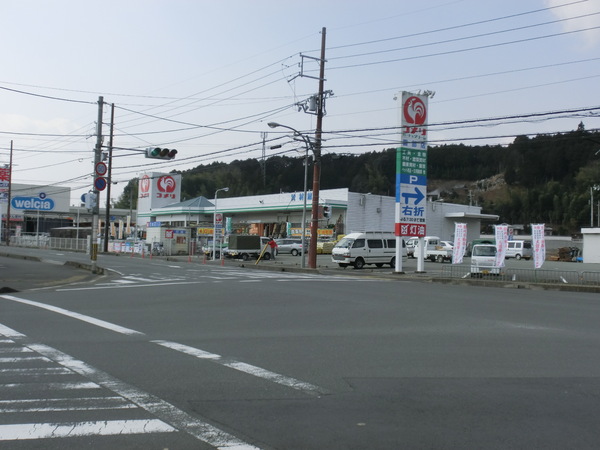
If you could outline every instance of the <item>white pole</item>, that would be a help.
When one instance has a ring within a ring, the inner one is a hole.
[[[217,194],[220,190],[216,190],[215,194],[214,203],[213,225],[213,250],[212,259],[216,261],[216,224],[217,204]]]

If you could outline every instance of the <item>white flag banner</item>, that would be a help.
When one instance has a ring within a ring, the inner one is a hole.
[[[461,264],[466,250],[467,242],[467,223],[455,223],[454,244],[452,258],[452,264]]]
[[[508,225],[495,225],[495,235],[497,251],[496,256],[495,267],[504,267],[505,263],[505,258],[508,247]]]
[[[531,224],[532,233],[534,264],[535,269],[541,268],[545,260],[546,255],[545,236],[544,227],[545,229],[545,224]]]

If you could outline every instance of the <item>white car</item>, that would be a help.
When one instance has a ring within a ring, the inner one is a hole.
[[[453,242],[449,241],[440,241],[439,244],[439,248],[440,246],[442,250],[453,250]]]

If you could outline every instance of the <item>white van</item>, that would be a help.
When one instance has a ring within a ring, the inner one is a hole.
[[[508,240],[508,246],[505,257],[506,259],[513,258],[519,260],[523,258],[527,260],[531,259],[533,255],[532,243],[530,241],[518,240]]]
[[[478,276],[482,276],[486,274],[500,275],[500,268],[496,266],[496,257],[497,249],[495,245],[491,244],[478,244],[473,246],[471,257],[471,270],[470,268],[471,277]]]
[[[380,232],[362,232],[360,233],[351,233],[345,236],[336,244],[332,250],[332,261],[340,266],[344,268],[351,265],[358,269],[363,268],[365,264],[375,264],[378,268],[388,263],[393,269],[395,266],[396,244],[396,237],[394,233]],[[404,258],[407,255],[404,241],[402,240],[403,249],[401,254]]]

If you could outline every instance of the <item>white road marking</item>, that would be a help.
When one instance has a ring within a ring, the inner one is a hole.
[[[111,409],[135,409],[138,407],[121,396],[117,397],[89,397],[45,399],[41,398],[37,399],[5,400],[0,401],[0,414],[5,413],[55,412],[62,411],[89,411]]]
[[[15,330],[0,324],[0,334],[15,339],[20,345],[26,345],[32,350],[50,359],[63,367],[84,377],[126,399],[155,416],[161,420],[131,420],[61,423],[33,423],[9,425],[0,425],[0,440],[37,439],[74,436],[115,435],[157,432],[167,432],[182,431],[218,449],[231,449],[257,450],[259,449],[214,426],[201,421],[158,397],[140,390],[58,350],[43,344],[28,342],[27,337]]]
[[[68,383],[56,382],[51,383],[45,383],[41,385],[36,386],[37,390],[41,390],[39,389],[54,391],[63,390],[70,391],[68,390],[89,389],[100,389],[101,387],[95,383],[89,382],[72,382]],[[26,387],[30,389],[32,388],[31,383],[8,383],[4,384],[0,384],[0,390],[11,390]]]
[[[259,367],[225,358],[220,355],[216,354],[175,342],[159,340],[152,341],[157,344],[201,359],[208,359],[221,365],[279,384],[313,395],[322,395],[327,393],[326,390],[307,382],[305,382],[270,371]]]
[[[105,321],[57,307],[34,301],[24,299],[9,295],[0,295],[1,298],[33,306],[51,311],[89,323],[121,334],[130,335],[145,335],[143,333],[114,324]]]
[[[22,357],[14,357],[12,358],[0,357],[0,363],[12,363],[28,361],[49,361],[47,358],[39,356],[26,356]]]
[[[136,434],[140,434],[164,432],[174,432],[178,430],[161,421],[156,419],[149,420],[124,420],[106,421],[63,423],[37,423],[6,425],[0,425],[0,441],[26,440],[52,438],[76,437],[100,435],[105,436],[113,435]]]
[[[182,285],[186,285],[203,284],[207,282],[203,281],[184,281],[164,282],[160,282],[145,284],[128,284],[98,285],[89,287],[71,288],[60,288],[55,291],[82,291],[95,290],[112,289],[135,288],[153,287],[160,286]]]

